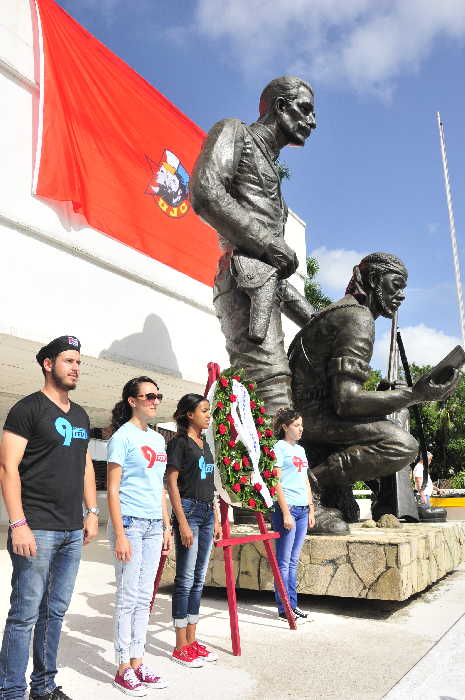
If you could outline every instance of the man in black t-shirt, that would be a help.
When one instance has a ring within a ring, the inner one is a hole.
[[[61,336],[41,349],[36,357],[45,378],[43,389],[26,397],[13,406],[7,417],[0,447],[0,474],[3,496],[10,519],[8,549],[13,565],[11,604],[0,653],[0,697],[9,700],[22,700],[26,687],[25,675],[28,661],[31,634],[34,627],[33,652],[33,667],[30,698],[45,700],[70,700],[55,682],[57,653],[63,617],[69,605],[79,565],[82,545],[90,541],[98,532],[98,513],[93,465],[87,450],[89,437],[89,418],[82,408],[69,400],[68,393],[76,387],[80,372],[80,342],[73,336]],[[87,510],[84,522],[82,508],[83,499]]]

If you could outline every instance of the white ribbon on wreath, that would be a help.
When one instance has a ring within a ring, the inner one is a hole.
[[[272,506],[273,500],[267,487],[259,471],[260,447],[257,430],[250,406],[250,397],[246,388],[238,380],[232,379],[232,392],[236,397],[236,401],[231,403],[230,411],[237,434],[237,439],[243,443],[247,451],[252,464],[253,484],[261,484],[260,494],[268,508]],[[206,434],[206,438],[215,460],[215,487],[220,495],[228,504],[235,505],[231,500],[229,495],[223,487],[219,470],[216,464],[216,460],[214,432],[214,420],[212,419]],[[215,393],[217,382],[214,382],[208,393],[207,399],[212,406]]]

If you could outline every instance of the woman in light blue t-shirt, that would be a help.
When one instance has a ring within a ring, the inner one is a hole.
[[[147,694],[147,688],[164,688],[168,684],[142,663],[154,580],[162,551],[167,554],[171,547],[171,531],[163,482],[167,460],[164,438],[150,427],[162,398],[157,383],[145,376],[132,379],[123,387],[122,400],[114,406],[112,424],[115,431],[108,445],[108,472],[109,538],[114,551],[117,589],[114,624],[116,661],[118,666],[113,685],[127,695],[141,697]]]
[[[292,608],[296,617],[307,618],[307,614],[298,607],[296,586],[297,572],[301,551],[308,528],[314,527],[315,523],[313,499],[307,473],[308,463],[304,449],[298,443],[302,435],[303,427],[301,415],[293,409],[281,409],[277,414],[275,420],[275,434],[279,439],[273,448],[276,455],[279,480],[277,488],[277,500],[272,515],[272,529],[280,533],[280,538],[276,540],[276,557]],[[279,617],[286,619],[284,608],[278,592],[275,587],[275,594]]]

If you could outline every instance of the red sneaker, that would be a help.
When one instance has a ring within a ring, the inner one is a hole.
[[[172,660],[185,666],[192,668],[198,668],[203,666],[203,661],[197,654],[189,645],[187,645],[180,649],[174,649],[172,655]]]
[[[125,669],[124,673],[121,675],[117,672],[113,681],[113,685],[121,691],[126,694],[133,697],[143,697],[147,695],[147,691],[144,685],[138,679],[133,669],[129,667]]]
[[[196,656],[200,658],[206,662],[212,662],[218,660],[218,655],[214,652],[209,651],[205,646],[200,644],[197,640],[190,645],[191,650],[193,650]]]
[[[158,676],[148,668],[145,664],[141,664],[138,668],[134,669],[136,675],[138,679],[145,687],[150,688],[156,688],[160,689],[168,687],[168,682],[164,680]]]

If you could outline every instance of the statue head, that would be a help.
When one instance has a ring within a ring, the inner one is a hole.
[[[314,108],[314,94],[310,85],[301,79],[293,76],[282,76],[271,81],[264,89],[260,97],[259,106],[260,122],[275,121],[283,135],[283,139],[290,145],[303,146],[312,129],[316,128],[316,122]]]
[[[362,304],[369,307],[375,317],[380,316],[391,318],[405,298],[404,290],[407,284],[408,272],[403,262],[397,257],[389,253],[377,252],[368,255],[362,259],[360,263],[353,268],[353,274],[346,290],[346,294],[351,294]]]

